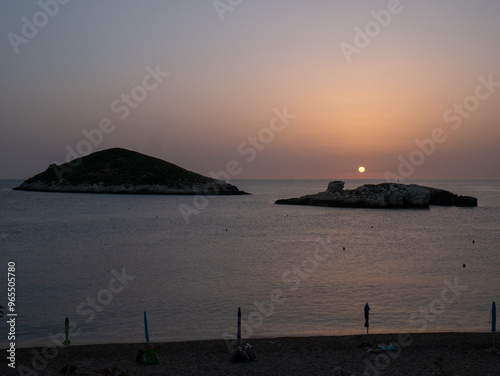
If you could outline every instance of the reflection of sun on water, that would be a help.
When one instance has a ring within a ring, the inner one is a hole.
[[[365,172],[365,167],[361,166],[358,168],[359,173],[360,172],[361,173]]]

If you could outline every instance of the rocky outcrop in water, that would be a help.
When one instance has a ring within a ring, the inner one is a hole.
[[[298,198],[282,199],[276,201],[275,204],[304,205],[335,207],[364,208],[427,208],[431,205],[453,206],[466,207],[473,207],[477,206],[477,199],[473,197],[457,195],[445,190],[412,184],[408,185],[394,183],[370,184],[364,185],[352,190],[344,190],[344,182],[340,181],[334,181],[329,183],[327,190],[316,194],[303,196]]]
[[[163,160],[132,151],[120,148],[114,148],[93,153],[89,155],[61,165],[52,164],[43,172],[27,180],[14,189],[28,191],[91,193],[157,194],[184,195],[204,194],[209,195],[238,195],[247,194],[231,184],[195,173]]]

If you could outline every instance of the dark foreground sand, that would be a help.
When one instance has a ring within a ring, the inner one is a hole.
[[[500,355],[487,351],[492,345],[492,333],[426,333],[400,335],[396,334],[370,335],[371,345],[363,344],[367,336],[303,337],[246,340],[256,349],[257,361],[250,363],[230,364],[230,353],[224,340],[160,343],[153,345],[160,357],[160,364],[147,366],[135,362],[136,353],[141,344],[127,344],[71,346],[65,351],[57,351],[58,355],[44,364],[36,354],[49,353],[44,348],[16,349],[16,370],[7,367],[7,359],[3,354],[0,363],[0,375],[62,375],[58,372],[66,363],[66,358],[77,367],[73,375],[100,375],[102,370],[115,365],[119,367],[116,376],[122,373],[129,376],[158,375],[350,375],[500,375]],[[397,350],[390,352],[373,352],[379,343],[394,344]],[[28,369],[34,370],[34,365],[38,370],[30,374]]]

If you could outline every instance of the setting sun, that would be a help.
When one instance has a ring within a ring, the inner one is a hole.
[[[358,170],[360,173],[364,173],[365,171],[365,167],[361,166],[358,168]]]

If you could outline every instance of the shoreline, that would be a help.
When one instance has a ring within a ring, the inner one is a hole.
[[[300,337],[254,338],[241,340],[243,344],[250,343],[255,349],[257,361],[249,363],[231,363],[228,342],[221,339],[192,341],[151,343],[160,358],[160,365],[145,365],[135,361],[137,350],[146,344],[142,343],[104,344],[70,346],[66,349],[36,347],[16,348],[16,369],[8,368],[6,356],[1,358],[0,373],[6,376],[24,374],[61,375],[60,370],[65,364],[76,365],[76,371],[72,375],[99,375],[101,370],[115,366],[119,368],[116,375],[124,374],[128,376],[185,375],[252,375],[256,374],[275,375],[428,375],[436,374],[465,375],[500,375],[500,355],[488,351],[492,345],[492,332],[434,332],[428,333],[394,334],[370,334],[366,344],[366,335],[320,336]],[[395,351],[377,350],[378,344],[394,345]],[[500,341],[495,334],[496,349],[500,351]]]

